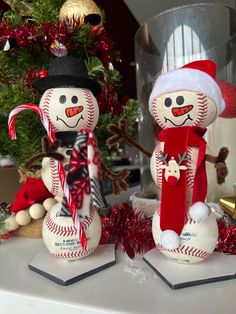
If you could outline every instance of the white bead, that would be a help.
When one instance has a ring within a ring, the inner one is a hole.
[[[43,203],[43,205],[46,211],[50,210],[57,202],[54,198],[47,198]]]
[[[29,209],[29,213],[31,217],[31,218],[35,219],[39,219],[43,217],[45,214],[45,210],[43,205],[41,204],[36,203],[32,205]]]
[[[62,202],[63,200],[63,198],[59,196],[58,197],[56,194],[55,199],[57,203],[59,202]]]
[[[24,226],[30,223],[31,219],[30,215],[28,210],[22,210],[18,212],[17,212],[16,216],[16,220],[17,224],[20,224],[18,225]]]
[[[19,228],[19,224],[16,221],[16,220],[15,216],[10,216],[4,220],[4,226],[8,231],[12,231],[17,229]]]

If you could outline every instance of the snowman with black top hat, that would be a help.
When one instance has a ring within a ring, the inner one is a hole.
[[[100,85],[88,77],[87,68],[82,60],[69,56],[55,58],[49,65],[48,73],[34,82],[34,86],[42,95],[39,107],[48,118],[57,139],[60,144],[56,150],[56,154],[63,156],[62,163],[66,177],[66,182],[74,205],[74,209],[70,209],[61,180],[56,158],[45,157],[42,162],[42,178],[49,191],[54,195],[58,202],[48,212],[44,220],[43,229],[43,239],[49,251],[55,256],[67,259],[79,259],[92,253],[98,246],[101,235],[101,223],[96,208],[103,208],[107,206],[100,189],[101,179],[101,164],[96,139],[93,132],[99,117],[99,107],[95,97],[100,91]],[[83,232],[78,235],[78,226]]]

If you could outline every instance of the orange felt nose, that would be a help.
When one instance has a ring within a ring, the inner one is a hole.
[[[65,109],[66,116],[68,117],[72,117],[78,114],[83,111],[83,106],[77,106],[75,107],[69,107]]]
[[[172,108],[172,114],[176,117],[181,116],[187,113],[193,109],[193,105],[186,105],[188,106],[180,107],[176,107]]]

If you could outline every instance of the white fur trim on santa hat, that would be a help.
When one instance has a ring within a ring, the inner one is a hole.
[[[202,71],[194,69],[186,68],[181,68],[163,74],[158,77],[155,83],[149,98],[149,109],[151,112],[152,101],[157,97],[171,92],[186,91],[191,91],[201,93],[209,97],[216,103],[217,113],[219,115],[222,113],[225,107],[225,103],[222,97],[220,88],[214,79],[209,75]]]

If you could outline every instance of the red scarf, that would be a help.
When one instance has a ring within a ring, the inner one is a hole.
[[[164,155],[168,153],[168,161],[173,156],[178,163],[178,154],[182,155],[187,151],[189,146],[197,147],[199,149],[195,175],[194,179],[193,190],[192,204],[198,201],[203,201],[204,203],[207,191],[207,181],[205,165],[205,158],[206,142],[202,137],[207,130],[202,128],[193,126],[185,126],[187,127],[171,128],[165,129],[158,134],[158,140],[164,142]],[[187,170],[180,170],[180,178],[176,185],[169,185],[165,179],[163,170],[162,179],[161,206],[160,211],[160,226],[162,231],[167,230],[174,230],[180,236],[185,223],[187,207],[186,197],[187,183]],[[182,164],[186,166],[186,162]]]

